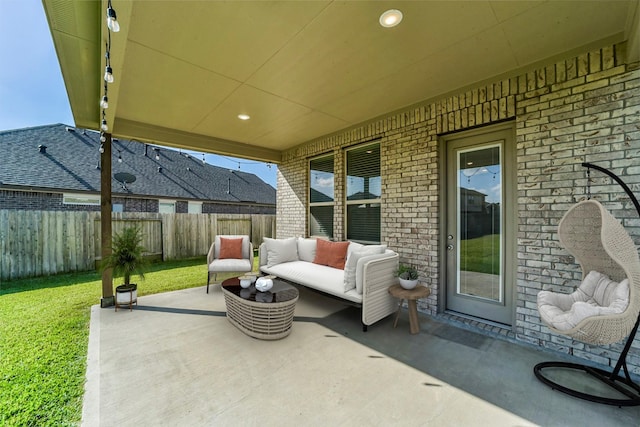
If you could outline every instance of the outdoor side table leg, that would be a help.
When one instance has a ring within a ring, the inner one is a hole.
[[[420,329],[419,321],[418,317],[417,308],[417,300],[408,300],[408,306],[410,325],[410,330],[411,334],[415,334],[419,333]]]
[[[398,320],[402,306],[402,304],[404,300],[402,299],[400,299],[398,309],[396,313],[396,317],[394,323],[394,328],[396,328],[398,321]]]

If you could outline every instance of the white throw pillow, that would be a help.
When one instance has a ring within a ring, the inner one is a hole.
[[[360,245],[360,247],[349,254],[345,265],[344,274],[344,279],[345,293],[356,288],[356,269],[358,260],[365,256],[385,253],[386,245],[367,245],[369,246]],[[354,245],[353,241],[349,246]]]
[[[300,237],[297,241],[298,258],[302,261],[312,262],[315,258],[316,254],[316,249],[317,243],[316,239],[308,238],[304,238]]]
[[[350,241],[350,243],[347,252],[347,261],[349,257],[353,252],[354,252],[365,247],[365,245],[355,242]]]
[[[284,239],[274,239],[265,237],[264,239],[267,250],[267,266],[270,267],[284,262],[297,261],[298,259],[297,244],[295,237]]]
[[[611,309],[616,313],[621,313],[626,310],[629,304],[630,300],[630,291],[629,287],[630,283],[628,279],[626,278],[616,286],[615,290],[611,294],[611,298],[607,306]]]

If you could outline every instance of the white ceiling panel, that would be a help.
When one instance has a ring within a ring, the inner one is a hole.
[[[246,85],[243,85],[236,90],[222,103],[209,114],[193,131],[200,133],[207,132],[211,129],[215,129],[218,136],[225,139],[233,139],[243,142],[250,142],[267,133],[274,128],[280,127],[288,122],[311,112],[309,108]],[[238,120],[238,114],[247,114],[251,116],[250,120]]]
[[[240,83],[202,68],[140,45],[129,42],[121,76],[115,76],[121,79],[118,101],[118,115],[129,120],[145,122],[186,131],[190,131],[221,103],[238,87]]]
[[[282,151],[397,110],[466,88],[478,82],[518,75],[546,59],[558,59],[584,49],[621,41],[638,31],[634,18],[640,0],[442,1],[140,1],[111,0],[124,30],[113,34],[111,57],[118,79],[109,92],[110,107],[107,114],[114,136],[132,137],[164,144],[277,162]],[[98,128],[100,116],[98,101],[102,93],[101,71],[107,35],[103,17],[106,1],[43,0],[77,125]],[[398,27],[384,28],[378,24],[380,13],[391,8],[401,9],[405,17]],[[236,116],[242,112],[251,116],[250,121],[240,121]],[[101,21],[101,29],[85,25]]]

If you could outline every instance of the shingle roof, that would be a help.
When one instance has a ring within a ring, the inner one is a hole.
[[[127,140],[114,140],[112,147],[112,193],[122,195],[134,195],[222,202],[248,202],[275,205],[276,190],[254,174],[232,170],[208,164],[203,164],[202,160],[177,151]],[[55,124],[0,132],[0,189],[21,187],[72,192],[100,192],[99,146],[99,133],[70,127],[63,124]],[[136,176],[136,182],[127,185],[126,191],[113,176],[121,171]],[[154,148],[158,148],[160,159],[156,161]],[[45,152],[40,152],[39,145],[46,146]],[[122,163],[118,162],[118,156],[122,157]]]

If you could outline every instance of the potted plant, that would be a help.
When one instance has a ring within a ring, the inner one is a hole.
[[[398,278],[401,286],[405,289],[412,289],[416,287],[418,282],[418,272],[416,268],[409,265],[399,264],[395,274]]]
[[[116,309],[121,305],[126,305],[132,308],[133,303],[137,303],[137,284],[131,284],[131,275],[137,275],[144,280],[144,270],[149,262],[142,256],[145,249],[142,245],[142,233],[140,227],[134,226],[125,228],[120,234],[116,233],[113,238],[111,250],[111,254],[103,261],[102,268],[112,268],[114,277],[123,277],[124,283],[116,287],[116,293],[115,297]]]

